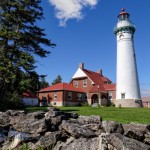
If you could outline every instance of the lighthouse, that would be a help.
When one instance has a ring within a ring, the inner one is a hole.
[[[136,56],[134,46],[134,40],[135,26],[130,20],[130,14],[124,11],[126,10],[122,9],[122,11],[118,16],[118,21],[114,29],[114,34],[116,35],[117,45],[117,69],[116,76],[117,74],[116,81],[116,99],[112,102],[114,102],[116,106],[129,107],[138,107],[142,105],[141,101],[141,97],[139,83],[137,67],[136,60]]]

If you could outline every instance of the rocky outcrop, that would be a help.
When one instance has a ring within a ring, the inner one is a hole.
[[[136,124],[121,124],[117,122],[113,121],[103,121],[100,116],[78,116],[77,114],[60,111],[55,108],[49,107],[47,112],[40,111],[26,114],[24,111],[9,110],[5,112],[0,112],[0,150],[20,150],[25,149],[36,150],[40,149],[47,150],[45,149],[56,150],[142,150],[150,150],[150,125]]]

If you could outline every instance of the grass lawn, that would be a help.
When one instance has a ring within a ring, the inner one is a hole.
[[[104,121],[105,120],[112,120],[117,121],[121,123],[129,123],[133,122],[135,123],[150,124],[150,109],[146,108],[124,108],[106,107],[102,107],[96,108],[88,107],[83,106],[85,107],[57,107],[61,110],[69,112],[74,112],[79,114],[80,115],[88,115],[86,116],[93,115],[98,115],[102,117]],[[46,107],[29,107],[25,109],[27,110],[26,111],[48,110],[47,109]]]

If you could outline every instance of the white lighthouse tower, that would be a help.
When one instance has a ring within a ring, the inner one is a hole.
[[[114,100],[114,102],[116,105],[117,106],[121,105],[123,107],[137,107],[141,106],[141,98],[139,84],[138,75],[137,71],[136,58],[134,46],[134,39],[135,25],[130,21],[129,16],[130,16],[123,8],[122,11],[118,16],[118,22],[114,29],[114,32],[116,36],[117,40],[117,70],[116,89],[116,100]]]

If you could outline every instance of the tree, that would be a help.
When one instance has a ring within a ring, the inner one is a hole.
[[[51,47],[56,46],[50,40],[46,38],[46,34],[44,33],[44,29],[40,28],[36,23],[38,19],[40,21],[45,18],[43,16],[43,10],[41,6],[40,7],[41,0],[0,0],[0,101],[4,101],[9,94],[12,95],[15,90],[19,95],[22,91],[17,89],[23,89],[32,83],[35,79],[38,80],[39,76],[35,71],[36,66],[35,65],[36,61],[35,56],[46,57],[50,52],[49,50],[45,50],[42,46],[47,47],[45,46]]]
[[[49,83],[45,80],[45,76],[42,76],[40,82],[40,89],[45,88],[49,86]]]
[[[62,82],[62,78],[59,74],[56,78],[56,79],[53,80],[51,84],[54,85],[58,83],[61,83]]]

